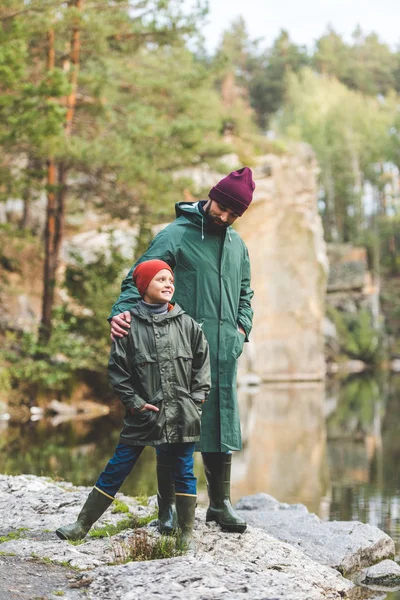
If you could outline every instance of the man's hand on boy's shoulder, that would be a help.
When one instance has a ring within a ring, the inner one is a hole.
[[[124,312],[114,316],[111,320],[110,324],[111,328],[110,338],[115,342],[115,338],[121,338],[127,335],[129,331],[130,327],[131,319],[131,315],[130,311],[124,311]]]

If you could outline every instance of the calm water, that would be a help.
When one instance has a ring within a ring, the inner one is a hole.
[[[378,526],[395,539],[398,555],[400,548],[400,376],[382,378],[365,375],[353,377],[341,382],[286,384],[271,384],[239,391],[244,444],[243,451],[235,454],[232,487],[233,501],[246,494],[266,492],[283,502],[301,502],[325,520],[358,520]],[[121,415],[116,406],[111,415],[90,421],[77,420],[60,423],[48,419],[21,424],[0,422],[0,472],[11,474],[29,473],[63,478],[79,485],[92,485],[113,451],[118,439]],[[126,481],[121,491],[133,495],[147,495],[156,493],[154,450],[148,448],[143,454],[130,478]],[[199,501],[206,502],[205,481],[198,455],[195,469],[199,480]],[[400,592],[386,596],[392,600],[400,600]]]

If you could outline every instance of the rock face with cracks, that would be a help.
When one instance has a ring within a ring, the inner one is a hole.
[[[278,599],[308,600],[346,598],[352,593],[353,585],[336,570],[324,565],[307,555],[299,545],[295,546],[280,540],[258,527],[249,526],[244,534],[223,533],[216,524],[205,524],[205,510],[197,508],[194,538],[196,545],[196,552],[168,559],[115,564],[134,533],[133,529],[126,529],[110,537],[100,538],[87,537],[79,546],[58,539],[53,532],[60,525],[75,519],[90,488],[75,488],[69,483],[56,483],[47,479],[33,476],[15,477],[0,475],[0,508],[2,516],[0,527],[0,559],[1,563],[0,600],[13,598],[13,574],[25,570],[25,591],[30,590],[28,595],[14,596],[21,598],[55,598],[61,595],[68,600],[83,598],[96,600],[133,599],[149,600],[159,598],[175,600],[220,599],[238,600],[243,598],[255,600]],[[150,515],[154,510],[154,503],[144,507],[131,498],[119,494],[118,498],[124,501],[132,514],[141,517]],[[111,507],[95,526],[104,526],[106,522],[116,524],[127,517],[126,513],[113,513]],[[146,530],[151,541],[159,537],[152,526],[147,526]],[[35,593],[40,582],[41,593]],[[59,573],[63,567],[65,575]]]
[[[358,522],[323,522],[315,515],[308,512],[304,505],[291,505],[280,503],[269,495],[260,493],[252,496],[242,498],[237,505],[238,512],[249,524],[261,528],[271,535],[298,548],[302,549],[308,556],[319,563],[335,568],[345,575],[350,575],[354,572],[389,558],[394,558],[395,548],[393,540],[378,528]]]
[[[304,144],[299,144],[282,156],[270,155],[259,157],[253,173],[256,184],[256,188],[253,201],[246,213],[235,224],[248,248],[251,263],[252,283],[255,293],[252,305],[255,312],[250,344],[245,344],[245,350],[240,362],[242,368],[248,360],[250,370],[266,381],[303,381],[323,379],[325,374],[323,324],[328,262],[321,218],[318,213],[318,168],[314,154],[310,147]]]

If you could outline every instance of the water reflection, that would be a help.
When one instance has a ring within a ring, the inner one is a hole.
[[[90,421],[77,419],[55,426],[52,421],[46,419],[36,422],[29,422],[21,424],[9,423],[1,436],[0,447],[0,472],[14,475],[24,473],[61,478],[77,485],[92,485],[112,454],[118,442],[122,415],[116,406],[111,415]],[[154,480],[155,467],[154,452],[147,448],[136,467],[133,475],[125,482],[123,492],[134,495],[149,495],[156,493],[156,484]]]
[[[234,499],[261,491],[267,492],[282,502],[303,502],[314,512],[319,512],[327,492],[329,483],[327,455],[327,443],[325,419],[324,388],[323,383],[310,383],[289,383],[265,384],[254,390],[240,390],[239,399],[242,418],[244,450],[235,456],[232,493]]]
[[[378,526],[387,532],[400,545],[400,430],[399,409],[400,375],[389,378],[366,375],[327,383],[326,387],[321,383],[295,383],[265,384],[257,388],[239,389],[244,445],[243,451],[234,455],[232,491],[233,499],[261,491],[266,492],[284,502],[301,502],[324,519],[360,520]],[[46,420],[21,424],[1,422],[0,449],[0,472],[12,474],[29,473],[63,478],[77,485],[92,485],[118,443],[122,414],[114,409],[109,416],[90,421],[74,420],[57,426]],[[147,448],[134,471],[121,490],[130,495],[154,494],[156,490],[154,449]],[[199,478],[200,501],[206,501],[204,476],[198,455],[195,469]]]
[[[399,407],[400,376],[385,377],[371,374],[352,376],[344,381],[335,380],[326,382],[326,389],[319,383],[266,384],[253,391],[240,390],[240,400],[244,438],[244,450],[235,456],[234,467],[233,494],[236,499],[243,495],[264,491],[284,502],[301,502],[323,519],[338,520],[358,520],[375,525],[387,532],[395,541],[399,553],[400,545],[400,433]]]
[[[328,453],[331,470],[332,489],[330,515],[331,519],[359,520],[375,525],[384,530],[395,540],[398,553],[400,540],[399,530],[400,520],[400,488],[399,484],[400,466],[400,441],[399,402],[400,376],[394,376],[389,379],[383,379],[370,376],[351,378],[341,386],[337,409],[328,420]]]

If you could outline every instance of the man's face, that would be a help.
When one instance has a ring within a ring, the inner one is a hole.
[[[207,203],[204,207],[204,210],[210,222],[214,225],[219,228],[226,228],[234,223],[239,216],[239,215],[225,206],[214,200],[209,199]]]

